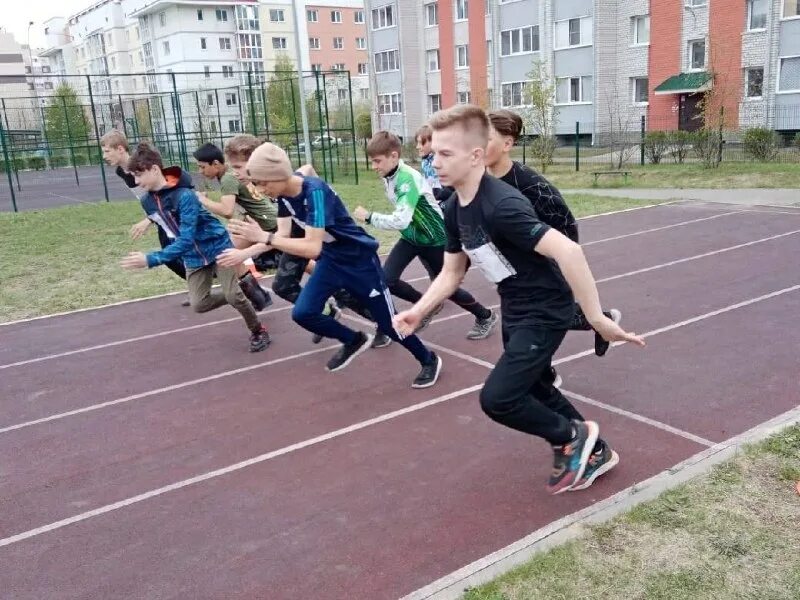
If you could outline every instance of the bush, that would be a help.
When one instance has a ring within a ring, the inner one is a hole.
[[[703,128],[697,131],[693,134],[694,148],[695,154],[703,161],[703,165],[707,168],[714,168],[718,167],[721,160],[722,148],[722,140],[721,133],[715,130]]]
[[[777,157],[779,141],[777,133],[771,129],[765,128],[752,128],[745,131],[743,142],[744,149],[747,155],[755,160],[764,162],[773,160]]]
[[[800,149],[800,132],[799,132],[797,133],[796,133],[793,141],[793,145],[797,148]]]
[[[680,130],[675,130],[668,133],[668,142],[673,160],[676,164],[683,164],[688,154],[690,148],[693,142],[693,138],[691,132]]]
[[[669,138],[667,133],[663,131],[654,131],[646,133],[644,140],[645,153],[651,164],[659,164],[661,161],[664,154],[667,150],[669,145]]]
[[[45,168],[46,164],[44,157],[40,156],[32,156],[28,158],[28,168],[35,170],[42,170]]]
[[[531,153],[538,163],[542,173],[546,172],[547,167],[553,164],[553,159],[556,147],[556,142],[555,137],[536,136],[531,145]]]

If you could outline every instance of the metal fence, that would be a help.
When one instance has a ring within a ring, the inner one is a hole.
[[[284,147],[298,166],[311,159],[320,175],[332,183],[341,178],[358,182],[361,145],[357,143],[354,126],[356,106],[349,72],[236,72],[227,70],[222,72],[132,74],[123,76],[37,76],[36,92],[9,94],[0,75],[0,134],[0,158],[3,174],[0,184],[0,210],[40,208],[69,203],[130,199],[130,193],[103,162],[99,139],[113,127],[125,133],[131,146],[143,140],[151,141],[161,152],[165,162],[193,171],[192,151],[208,141],[222,148],[227,140],[239,133],[249,133]]]

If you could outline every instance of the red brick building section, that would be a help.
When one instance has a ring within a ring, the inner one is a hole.
[[[720,110],[720,106],[724,107],[724,121],[728,124],[739,124],[739,102],[743,91],[742,50],[742,34],[745,30],[746,14],[747,8],[741,0],[716,0],[709,4],[709,37],[706,54],[707,70],[715,76],[713,84],[712,102],[709,108],[715,120]]]
[[[651,22],[649,56],[649,83],[648,130],[666,130],[678,128],[679,121],[678,102],[680,98],[676,95],[656,95],[653,89],[670,77],[682,72],[682,30],[684,3],[679,0],[651,0],[650,5]]]
[[[487,67],[486,20],[486,0],[471,0],[468,5],[469,39],[469,45],[468,49],[469,61],[471,103],[488,109],[488,76]]]
[[[456,104],[456,82],[455,78],[454,5],[452,1],[438,2],[440,63],[441,89],[441,99],[442,107],[448,107]]]

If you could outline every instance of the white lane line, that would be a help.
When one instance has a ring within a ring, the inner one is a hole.
[[[177,490],[240,470],[341,436],[424,409],[479,390],[483,384],[478,384],[388,413],[303,441],[215,470],[211,471],[110,504],[58,521],[5,538],[0,540],[0,548],[101,515]]]
[[[735,210],[710,216],[683,221],[672,224],[610,237],[604,238],[597,240],[581,243],[581,246],[585,247],[608,242],[637,236],[655,232],[662,231],[687,225],[701,222],[713,220],[728,216],[740,214],[744,214],[748,211],[740,210]]]

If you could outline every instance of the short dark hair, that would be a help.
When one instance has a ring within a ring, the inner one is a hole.
[[[432,129],[428,124],[424,124],[416,131],[415,139],[419,141],[424,144],[431,141],[432,135]]]
[[[489,119],[492,126],[500,135],[509,136],[516,142],[523,130],[523,123],[522,119],[517,113],[504,109],[499,109],[493,111],[488,114]]]
[[[219,162],[220,164],[224,164],[225,160],[223,153],[218,146],[211,143],[206,143],[199,148],[193,153],[193,157],[199,162],[211,164],[215,161]]]
[[[377,156],[389,156],[393,152],[401,153],[402,149],[402,144],[400,140],[395,134],[385,131],[378,131],[371,138],[367,146],[367,155],[371,158]]]
[[[148,170],[155,166],[163,169],[163,165],[162,158],[158,150],[150,144],[146,142],[140,142],[130,157],[127,167],[129,172],[136,173],[140,173]]]

